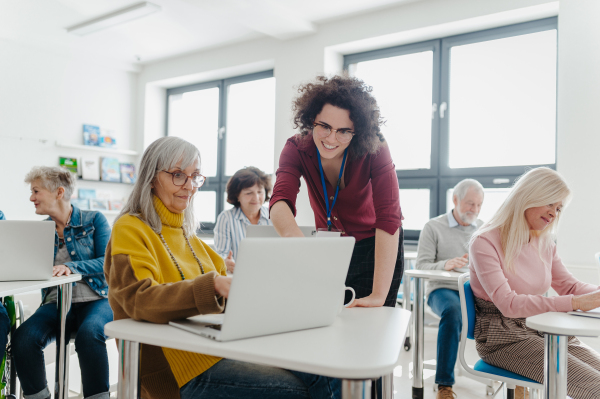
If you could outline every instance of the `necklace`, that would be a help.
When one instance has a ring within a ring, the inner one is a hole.
[[[64,241],[64,229],[68,227],[69,227],[70,222],[73,208],[71,208],[69,213],[67,221],[63,229],[63,236],[58,235],[58,229],[56,226],[55,228],[59,241],[59,248],[63,248],[61,247],[64,246],[65,242]]]
[[[183,272],[179,264],[172,253],[163,236],[160,232],[158,234],[160,237],[163,244],[167,250],[170,256],[178,270],[183,281],[184,279],[185,281],[185,277]],[[200,260],[199,259],[195,253],[189,241],[189,240],[185,234],[185,230],[184,232],[182,227],[183,234],[188,246],[190,249],[201,270],[201,274],[204,274],[204,270]]]

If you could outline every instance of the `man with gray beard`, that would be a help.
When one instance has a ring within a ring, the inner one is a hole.
[[[483,187],[478,181],[471,179],[465,179],[458,183],[453,190],[453,197],[454,209],[447,213],[432,219],[425,225],[420,235],[416,265],[417,269],[426,270],[467,271],[468,259],[468,243],[472,234],[484,223],[477,218],[480,211],[484,197]],[[456,397],[452,389],[455,382],[454,371],[462,326],[460,300],[456,282],[430,280],[427,285],[428,304],[434,312],[441,317],[437,342],[437,361],[435,382],[438,386],[437,399],[452,399]]]

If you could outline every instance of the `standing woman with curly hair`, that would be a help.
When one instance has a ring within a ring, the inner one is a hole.
[[[280,235],[286,237],[303,236],[295,221],[296,209],[295,205],[301,177],[305,179],[311,206],[314,212],[316,227],[340,231],[342,236],[354,236],[356,241],[345,285],[355,289],[357,300],[351,305],[365,307],[394,306],[403,272],[403,234],[401,226],[402,218],[399,201],[399,188],[394,164],[380,128],[382,121],[376,100],[371,94],[372,89],[359,79],[343,76],[321,77],[315,81],[299,87],[299,96],[293,104],[295,128],[301,131],[288,140],[281,154],[276,182],[270,203],[271,221]]]

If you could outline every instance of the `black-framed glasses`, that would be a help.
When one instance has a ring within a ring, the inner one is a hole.
[[[194,174],[190,176],[180,171],[176,172],[169,172],[165,170],[161,171],[172,175],[172,181],[175,186],[183,186],[187,183],[188,179],[191,179],[193,187],[198,188],[202,186],[206,182],[206,177],[198,173],[194,173]]]
[[[323,138],[327,137],[335,130],[337,140],[341,143],[347,143],[351,141],[355,133],[349,130],[345,129],[334,129],[330,126],[319,123],[314,123],[313,133],[315,133],[318,137]]]

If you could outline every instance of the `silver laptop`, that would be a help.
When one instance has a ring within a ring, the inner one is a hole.
[[[354,237],[341,237],[339,238],[317,238],[309,240],[302,238],[247,238],[241,241],[225,314],[196,316],[180,321],[171,321],[170,325],[219,341],[227,341],[332,325],[343,304],[344,296],[344,285],[355,241]]]
[[[246,238],[273,238],[280,237],[273,226],[255,225],[247,225],[246,228]],[[299,226],[300,229],[305,237],[315,237],[317,231],[315,227],[311,226]]]
[[[41,280],[49,280],[52,276],[54,253],[55,225],[54,221],[0,221],[0,281]]]

